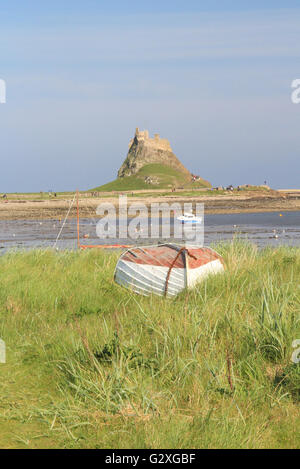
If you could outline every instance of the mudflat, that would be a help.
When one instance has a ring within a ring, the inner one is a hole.
[[[271,191],[248,191],[220,194],[214,191],[210,194],[198,192],[187,194],[179,192],[174,193],[170,192],[163,195],[145,191],[128,192],[128,204],[139,201],[149,207],[151,203],[160,203],[164,202],[171,203],[205,203],[205,213],[247,213],[274,211],[300,211],[300,190]],[[66,214],[73,200],[74,194],[70,193],[63,193],[56,196],[46,196],[42,197],[32,194],[12,194],[0,199],[0,220],[54,219],[62,219]],[[111,203],[118,209],[119,193],[98,193],[93,195],[89,193],[80,193],[79,198],[80,217],[95,217],[97,207],[101,202]],[[69,217],[76,217],[76,199],[70,211]]]

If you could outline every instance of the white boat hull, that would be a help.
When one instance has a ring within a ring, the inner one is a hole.
[[[193,287],[199,282],[203,280],[209,275],[215,274],[224,270],[224,265],[221,257],[208,248],[198,248],[190,249],[179,253],[180,248],[169,247],[172,245],[162,245],[145,248],[134,248],[125,252],[120,258],[117,264],[115,274],[115,280],[118,284],[130,289],[135,292],[142,295],[147,295],[154,294],[162,296],[174,296],[184,289]],[[192,257],[189,257],[189,251]],[[174,266],[171,264],[175,261]]]

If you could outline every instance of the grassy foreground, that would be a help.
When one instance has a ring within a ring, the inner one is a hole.
[[[300,337],[300,249],[281,248],[258,251],[254,246],[236,243],[217,246],[228,267],[227,272],[210,279],[196,288],[173,299],[139,297],[113,283],[113,273],[118,253],[36,251],[6,254],[0,258],[0,336],[7,344],[7,364],[0,364],[0,447],[61,448],[231,448],[300,447],[300,364],[291,363],[292,342]]]

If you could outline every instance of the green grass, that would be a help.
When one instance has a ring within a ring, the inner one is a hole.
[[[259,251],[253,246],[236,241],[232,244],[221,244],[216,248],[224,257],[227,267],[226,273],[208,279],[191,291],[185,291],[175,299],[137,296],[115,284],[112,275],[119,254],[95,251],[79,252],[32,251],[7,254],[0,258],[0,336],[7,344],[7,364],[0,364],[0,448],[70,447],[79,448],[299,448],[300,434],[299,402],[300,366],[291,362],[293,340],[300,338],[300,297],[299,293],[300,249],[283,247]]]
[[[141,168],[136,175],[120,178],[91,190],[94,191],[119,191],[153,189],[163,189],[175,187],[184,187],[187,185],[189,188],[191,183],[185,174],[168,166],[160,164],[149,164]],[[210,184],[203,180],[196,182],[194,187],[210,187]],[[145,177],[149,176],[156,179],[157,184],[150,184],[145,182]]]
[[[157,191],[153,192],[149,191],[145,192],[136,192],[128,193],[127,196],[132,197],[146,198],[153,197],[174,197],[178,198],[189,197],[197,198],[206,197],[214,197],[231,196],[233,195],[238,197],[243,195],[243,190],[238,191],[236,188],[234,191],[221,190],[217,191],[215,190],[196,187],[197,186],[190,187],[187,185],[185,190],[175,190],[175,192],[168,191]],[[100,197],[111,197],[111,195],[105,194]],[[251,192],[255,192],[253,188]],[[259,188],[255,190],[259,192]]]

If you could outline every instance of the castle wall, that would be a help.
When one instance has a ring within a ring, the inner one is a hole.
[[[150,138],[147,130],[140,131],[137,127],[134,138],[129,141],[129,149],[127,157],[125,160],[118,173],[118,177],[128,176],[132,174],[136,174],[144,165],[156,163],[164,164],[180,171],[190,176],[189,171],[185,168],[172,151],[170,143],[167,139],[160,138],[159,134],[155,134],[154,138]]]
[[[164,139],[160,138],[159,134],[154,134],[154,138],[150,138],[149,136],[149,132],[147,130],[141,131],[137,128],[136,130],[135,137],[138,141],[142,141],[148,146],[153,149],[159,149],[167,151],[172,151],[170,144],[170,142],[166,139]],[[133,138],[130,142],[129,146],[131,146],[134,140]]]

